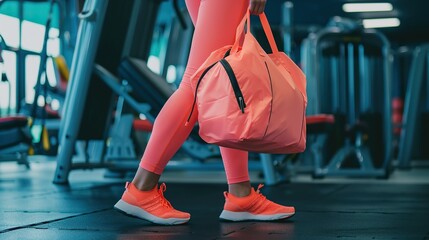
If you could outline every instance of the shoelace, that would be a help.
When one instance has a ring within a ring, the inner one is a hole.
[[[256,192],[260,194],[261,194],[260,191],[260,189],[265,185],[263,184],[259,184],[257,189]]]
[[[259,184],[257,189],[256,192],[258,194],[258,198],[261,198],[266,199],[266,195],[265,197],[260,191],[260,189],[265,185],[263,184]]]
[[[257,190],[256,189],[257,196],[257,200],[258,198],[257,202],[262,203],[264,204],[260,205],[258,206],[260,207],[265,206],[271,203],[273,203],[269,200],[265,198],[267,197],[263,195],[260,191],[260,189],[264,186],[263,184],[259,184]]]
[[[169,208],[172,208],[172,206],[169,201],[165,198],[163,194],[166,190],[166,184],[164,183],[163,182],[158,190],[158,196],[154,198],[159,198],[159,200],[162,206]]]

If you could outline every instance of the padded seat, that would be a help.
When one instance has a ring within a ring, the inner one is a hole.
[[[8,117],[4,117],[0,118],[0,130],[8,129],[13,128],[18,128],[26,126],[28,122],[28,120],[26,116],[10,116]]]
[[[335,119],[334,115],[326,114],[320,114],[318,115],[308,116],[306,117],[307,129],[307,133],[310,134],[316,134],[328,131],[333,124],[335,123]]]
[[[12,116],[10,117],[6,117],[0,118],[0,149],[5,148],[16,145],[20,143],[31,143],[31,137],[28,131],[25,130],[27,125],[28,121],[27,117],[23,116]]]

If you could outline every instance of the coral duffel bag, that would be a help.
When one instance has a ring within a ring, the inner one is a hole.
[[[270,26],[264,13],[258,15],[272,50],[272,54],[267,54],[259,44],[250,31],[250,15],[249,10],[237,28],[235,43],[214,51],[191,78],[191,85],[195,92],[195,102],[198,109],[199,135],[207,142],[221,146],[255,152],[276,153],[294,153],[304,151],[306,143],[306,124],[305,113],[307,101],[305,76],[298,66],[283,52],[279,52],[273,37]]]

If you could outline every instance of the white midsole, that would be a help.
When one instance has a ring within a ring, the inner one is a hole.
[[[136,206],[129,204],[121,199],[113,207],[128,214],[148,221],[159,224],[166,225],[175,225],[184,223],[189,221],[189,218],[168,218],[166,219],[157,217]]]
[[[255,215],[248,212],[234,212],[226,210],[223,210],[220,216],[221,220],[222,219],[233,221],[257,220],[263,221],[276,220],[287,218],[295,214],[294,212],[292,213],[285,213],[266,215],[259,215],[261,214]]]

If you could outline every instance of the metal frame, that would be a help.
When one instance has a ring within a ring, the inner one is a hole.
[[[282,15],[281,30],[283,38],[284,44],[284,52],[289,56],[291,56],[292,52],[292,48],[293,20],[293,10],[294,6],[292,2],[287,1],[282,4]]]
[[[424,82],[424,72],[426,67],[427,75],[427,93],[429,93],[429,43],[418,47],[414,49],[412,63],[409,75],[408,86],[405,98],[403,119],[401,132],[399,146],[398,160],[400,168],[411,168],[411,163],[412,153],[416,131],[416,124],[419,110],[423,103],[421,102],[422,94],[422,90]]]
[[[76,45],[71,66],[70,76],[70,80],[64,105],[63,120],[60,135],[60,144],[61,144],[57,158],[57,165],[53,183],[64,184],[68,182],[68,175],[72,168],[72,157],[75,144],[81,121],[88,89],[94,61],[102,27],[107,7],[108,1],[98,0],[86,0],[82,13],[79,14],[80,22]]]
[[[323,159],[317,156],[320,152],[321,140],[316,138],[315,147],[310,147],[315,164],[313,173],[315,177],[321,177],[329,175],[350,176],[386,177],[392,160],[392,140],[391,105],[391,88],[390,84],[391,74],[391,60],[390,45],[386,37],[377,31],[368,29],[364,29],[359,32],[362,41],[366,41],[367,37],[371,37],[376,40],[381,49],[383,62],[383,88],[384,94],[382,116],[383,114],[383,128],[384,153],[383,166],[377,170],[373,165],[373,161],[369,150],[361,141],[361,136],[358,135],[356,142],[352,143],[348,142],[329,160],[328,166],[323,166]],[[370,64],[364,59],[363,44],[362,42],[357,46],[351,43],[341,45],[339,49],[340,59],[338,63],[337,76],[334,73],[333,84],[334,89],[344,88],[339,94],[333,94],[335,108],[346,114],[348,119],[347,123],[353,125],[357,119],[357,113],[362,106],[370,107],[371,100],[367,96],[362,98],[362,94],[360,94],[359,102],[356,101],[355,94],[355,46],[357,49],[359,62],[358,77],[364,79],[368,79],[368,74],[365,68]],[[327,85],[322,83],[323,75],[326,70],[321,64],[320,56],[322,55],[321,48],[321,44],[325,41],[340,40],[351,31],[340,26],[335,26],[324,29],[318,33],[313,33],[304,41],[302,54],[305,65],[304,71],[307,75],[308,82],[307,84],[309,99],[313,106],[306,113],[312,115],[322,113],[320,88]],[[342,164],[347,156],[351,154],[355,154],[358,160],[359,168],[355,169],[348,169],[342,168]],[[370,91],[370,83],[362,80],[360,88]],[[339,79],[348,79],[348,90],[345,86]],[[338,61],[334,58],[329,61]],[[344,56],[348,56],[347,62]],[[344,94],[348,92],[347,96]]]

